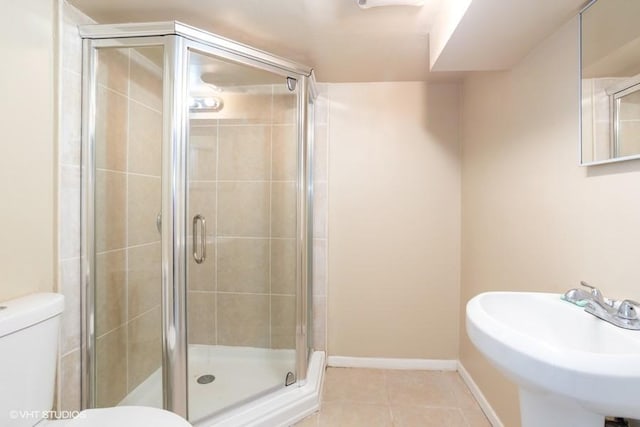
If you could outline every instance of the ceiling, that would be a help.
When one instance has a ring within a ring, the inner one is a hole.
[[[519,60],[534,46],[561,24],[576,15],[586,0],[426,0],[423,7],[401,6],[360,9],[354,0],[69,0],[70,3],[100,23],[115,23],[177,20],[315,68],[317,81],[325,82],[457,80],[464,71],[508,68]],[[442,31],[439,24],[454,4],[459,12],[454,24]],[[431,31],[438,31],[438,50],[430,60],[435,66],[430,72],[429,43]]]
[[[582,0],[472,0],[470,4],[447,40],[446,46],[437,58],[432,58],[432,70],[471,70],[480,71],[510,69],[547,36],[551,35],[559,26],[576,16],[588,1]],[[447,5],[459,2],[459,0],[445,1]]]

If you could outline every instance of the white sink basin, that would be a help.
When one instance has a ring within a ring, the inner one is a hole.
[[[605,415],[640,419],[640,331],[632,331],[616,327],[587,313],[581,308],[561,300],[559,294],[507,292],[490,292],[478,295],[469,301],[466,312],[467,333],[474,344],[494,365],[519,386],[523,427],[551,427],[558,426],[603,427]]]

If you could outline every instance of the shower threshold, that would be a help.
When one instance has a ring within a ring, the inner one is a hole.
[[[203,345],[189,345],[189,409],[190,419],[195,421],[194,425],[201,426],[286,426],[314,412],[319,406],[321,385],[325,361],[323,352],[314,352],[310,360],[307,381],[303,384],[294,384],[285,388],[284,383],[287,372],[295,369],[295,350]],[[162,369],[158,369],[123,399],[119,405],[136,405],[162,407]],[[215,379],[205,384],[198,383],[198,379],[204,375],[213,375]],[[223,408],[234,408],[218,414]],[[263,394],[270,390],[276,390],[269,394]]]

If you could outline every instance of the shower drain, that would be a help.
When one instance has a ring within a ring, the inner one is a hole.
[[[207,375],[202,375],[197,378],[197,383],[202,384],[207,384],[211,383],[215,380],[215,376],[210,374],[205,374]]]

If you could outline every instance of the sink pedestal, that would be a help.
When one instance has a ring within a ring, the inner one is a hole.
[[[575,401],[552,394],[548,393],[536,392],[519,387],[522,427],[565,427],[569,426],[592,427],[603,427],[605,420],[604,416],[587,411]]]

